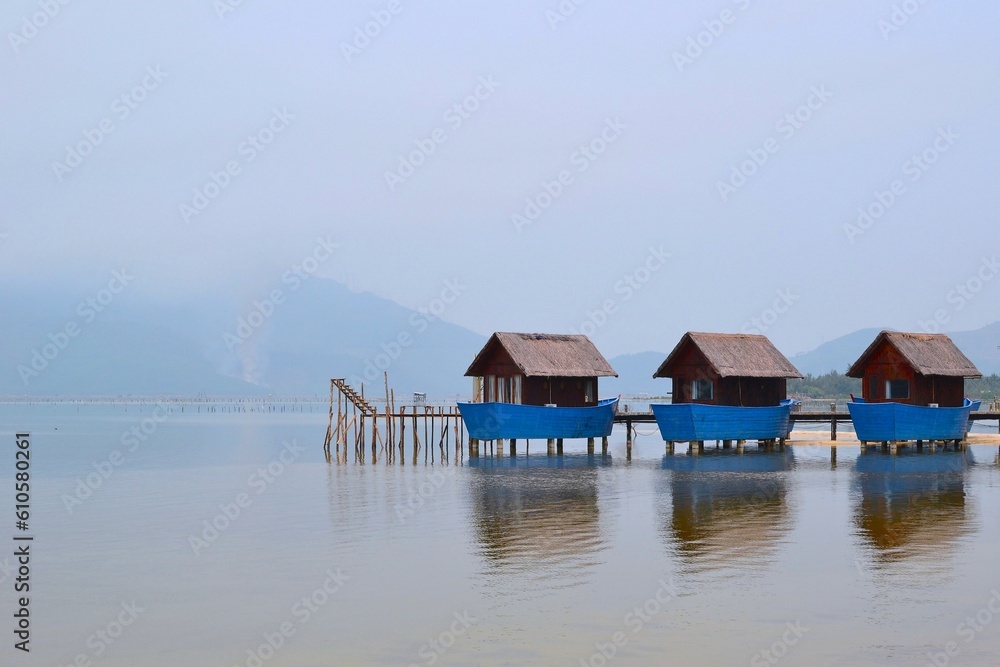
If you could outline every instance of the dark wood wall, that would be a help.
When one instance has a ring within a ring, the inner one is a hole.
[[[526,377],[524,381],[522,397],[522,403],[528,405],[542,405],[553,403],[562,407],[581,407],[595,404],[598,396],[598,377],[585,378],[579,377],[572,377],[566,378]],[[586,387],[588,382],[592,383],[591,400],[587,402]]]
[[[889,342],[883,342],[870,356],[864,368],[864,374],[862,378],[862,394],[866,401],[873,402],[891,401],[908,404],[925,406],[931,403],[936,403],[943,407],[952,407],[961,406],[965,397],[964,378],[940,376],[927,376],[917,373]],[[886,397],[886,384],[888,380],[909,380],[909,398],[896,398],[890,399]]]
[[[596,404],[598,393],[598,377],[522,377],[522,390],[521,403],[527,405],[543,405],[551,403],[564,407],[579,407]],[[496,345],[483,362],[483,377],[490,375],[505,378],[521,375],[520,369],[502,346]],[[592,383],[591,400],[587,401],[587,382]]]
[[[673,403],[694,403],[752,407],[764,407],[776,405],[787,397],[787,381],[783,378],[718,377],[702,353],[693,345],[688,345],[679,352],[671,368],[673,387]],[[713,399],[693,400],[692,393],[694,380],[708,380],[713,382]]]
[[[753,378],[731,377],[722,378],[706,372],[699,376],[673,376],[673,403],[693,403],[749,407],[765,407],[777,405],[787,397],[787,381],[783,378]],[[692,400],[693,381],[697,379],[711,380],[714,384],[712,399]]]
[[[483,376],[488,375],[493,375],[509,377],[520,374],[520,370],[507,352],[500,344],[493,346],[488,355],[483,361],[484,366],[482,372]]]
[[[687,344],[678,352],[670,369],[672,384],[672,403],[691,403],[718,404],[718,383],[719,377],[710,366],[702,353],[693,344]],[[697,379],[709,380],[715,383],[715,392],[713,400],[693,400],[692,391],[692,382]]]

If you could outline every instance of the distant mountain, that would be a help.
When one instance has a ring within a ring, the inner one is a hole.
[[[842,374],[855,362],[882,329],[878,328],[869,328],[856,331],[832,340],[809,352],[794,356],[789,360],[804,374],[821,375],[834,370]],[[982,328],[969,331],[947,332],[954,342],[979,369],[985,375],[1000,373],[1000,321]]]
[[[389,386],[397,392],[397,400],[412,398],[412,392],[420,391],[434,397],[469,394],[472,381],[463,374],[487,338],[462,327],[445,322],[428,313],[414,311],[371,294],[353,292],[339,283],[314,279],[303,284],[275,314],[270,323],[244,345],[253,346],[237,350],[244,362],[244,370],[260,375],[245,375],[265,384],[276,393],[328,390],[330,376],[345,377],[355,388],[364,382],[367,395],[381,396],[385,394],[383,371],[388,372]]]
[[[355,386],[364,383],[367,396],[384,396],[384,370],[399,402],[409,400],[415,390],[434,398],[468,396],[472,384],[463,372],[486,340],[482,335],[368,293],[355,292],[335,281],[313,278],[285,291],[279,304],[245,304],[219,297],[174,301],[145,296],[138,287],[127,289],[99,312],[94,312],[70,290],[0,288],[0,301],[11,316],[5,318],[0,333],[0,395],[327,395],[330,377],[344,377]],[[664,395],[670,391],[670,381],[651,378],[667,353],[651,351],[610,358],[620,377],[601,380],[600,395]],[[880,329],[858,330],[791,359],[803,373],[844,372],[873,339]],[[978,330],[951,333],[953,340],[985,374],[1000,373],[1000,322]]]
[[[820,375],[835,371],[843,374],[868,346],[882,329],[878,328],[866,328],[842,336],[822,344],[812,351],[793,356],[789,359],[802,374]]]
[[[417,390],[436,397],[468,392],[471,384],[463,372],[486,340],[483,336],[370,294],[353,292],[335,281],[313,278],[285,291],[280,304],[244,307],[222,300],[193,303],[165,303],[126,291],[96,315],[70,294],[42,291],[0,293],[0,299],[16,317],[5,318],[0,343],[0,354],[9,362],[0,369],[0,394],[7,395],[300,395],[326,395],[330,377],[343,376],[357,385],[364,381],[367,394],[384,395],[384,369],[399,399],[405,400]]]
[[[652,375],[664,360],[668,354],[652,351],[633,354],[620,355],[609,359],[609,363],[619,374],[618,378],[602,378],[599,386],[601,397],[610,397],[618,394],[633,395],[663,396],[669,393],[671,389],[671,383],[669,379],[653,379]]]
[[[249,395],[267,393],[264,389],[219,373],[205,351],[205,346],[196,334],[199,321],[191,311],[166,305],[155,308],[139,305],[125,292],[104,306],[75,299],[69,293],[34,290],[0,294],[7,312],[17,314],[5,319],[0,339],[0,355],[7,361],[0,369],[0,394],[43,396],[205,394]],[[202,312],[211,310],[208,306],[202,306]]]
[[[995,374],[1000,374],[1000,321],[976,330],[956,332],[949,334],[955,343],[984,375]]]

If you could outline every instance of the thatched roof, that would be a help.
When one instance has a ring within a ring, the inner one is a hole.
[[[702,353],[714,371],[721,377],[794,378],[803,377],[787,358],[776,349],[766,336],[753,334],[731,334],[688,332],[683,337],[652,377],[672,377],[674,366],[679,359],[682,352],[688,345],[693,345]]]
[[[466,372],[466,376],[483,376],[482,367],[498,345],[504,349],[524,376],[561,377],[589,377],[618,376],[614,370],[587,337],[583,335],[572,335],[498,332],[493,334]]]
[[[846,374],[851,377],[863,377],[865,366],[869,358],[884,342],[892,345],[916,372],[925,375],[960,377],[982,377],[981,373],[975,366],[957,347],[946,334],[911,333],[887,331],[882,331],[849,370]]]

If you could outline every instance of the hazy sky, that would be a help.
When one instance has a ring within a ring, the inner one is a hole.
[[[764,331],[789,355],[866,325],[916,330],[937,316],[947,331],[978,327],[998,318],[997,165],[1000,152],[1000,11],[994,1],[860,0],[652,2],[554,1],[295,2],[183,0],[166,3],[12,1],[0,8],[0,117],[4,140],[0,168],[0,274],[5,282],[60,284],[87,294],[125,266],[149,297],[221,292],[248,302],[317,250],[317,237],[339,246],[315,271],[414,308],[432,304],[451,280],[462,289],[443,317],[474,330],[585,331],[609,354],[671,348],[684,330]]]

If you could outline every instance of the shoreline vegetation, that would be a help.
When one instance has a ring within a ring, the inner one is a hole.
[[[67,395],[33,396],[16,395],[0,396],[0,404],[52,404],[57,403],[128,404],[159,403],[184,404],[242,404],[247,407],[254,406],[300,404],[329,404],[329,396],[321,394],[312,395],[252,397],[242,396],[172,395],[104,395],[82,396]],[[861,381],[834,371],[829,373],[818,375],[807,374],[803,379],[788,379],[787,392],[789,397],[799,400],[818,401],[848,401],[852,392],[856,397],[861,395]],[[993,374],[976,379],[967,379],[965,383],[966,395],[974,399],[990,402],[1000,399],[1000,375]],[[670,402],[670,393],[657,395],[639,393],[621,395],[624,402]],[[426,399],[427,404],[450,404],[462,398],[456,394]],[[368,399],[373,403],[384,402],[384,398],[375,396]],[[409,405],[412,401],[403,400],[399,403]]]
[[[790,379],[787,384],[787,394],[798,399],[832,399],[848,400],[852,393],[856,396],[861,396],[861,379],[848,377],[834,371],[816,376],[808,374],[802,379]],[[977,400],[992,401],[1000,395],[1000,375],[994,374],[964,381],[966,396]]]

